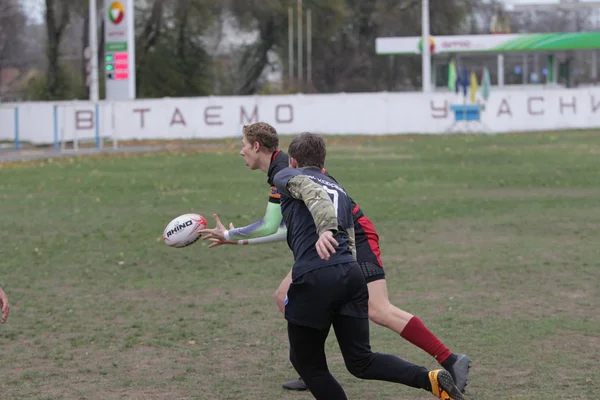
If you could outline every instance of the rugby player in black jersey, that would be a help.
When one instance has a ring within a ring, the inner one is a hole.
[[[471,362],[467,356],[453,353],[415,316],[392,305],[389,301],[383,265],[380,257],[379,238],[374,226],[358,205],[351,200],[356,241],[357,259],[368,285],[369,295],[369,317],[373,322],[391,329],[413,344],[427,352],[437,360],[453,377],[461,392],[466,385]],[[276,130],[268,124],[260,122],[244,127],[243,131],[242,148],[239,154],[244,158],[246,166],[252,170],[258,169],[267,173],[267,180],[270,186],[269,200],[265,215],[261,220],[247,226],[235,229],[232,224],[227,231],[216,215],[217,227],[213,229],[205,229],[203,239],[213,240],[210,248],[223,244],[255,244],[286,240],[286,227],[282,220],[280,204],[280,195],[273,181],[275,174],[289,165],[289,156],[279,149],[279,140]],[[284,303],[291,280],[291,270],[275,293],[280,310],[284,311]],[[283,384],[284,388],[294,390],[306,390],[306,384],[300,379]]]
[[[284,168],[275,174],[273,181],[281,197],[281,210],[287,230],[287,243],[293,253],[292,282],[289,288],[285,308],[285,317],[288,322],[288,334],[290,345],[290,360],[316,400],[347,400],[345,392],[328,370],[325,352],[325,343],[332,325],[348,371],[358,378],[394,382],[429,391],[441,399],[452,400],[463,400],[462,394],[455,384],[449,372],[442,369],[431,371],[388,354],[375,353],[371,351],[369,335],[368,302],[369,294],[364,274],[356,260],[353,209],[352,201],[343,188],[334,180],[323,173],[326,151],[324,138],[316,134],[304,133],[293,140],[289,145],[290,168]]]

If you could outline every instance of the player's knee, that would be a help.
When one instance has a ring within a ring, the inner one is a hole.
[[[369,379],[369,375],[367,374],[370,358],[367,356],[358,358],[354,358],[351,360],[347,360],[345,363],[347,369],[351,374],[357,378],[362,379]]]
[[[364,368],[362,368],[355,366],[348,366],[348,371],[355,377],[359,379],[367,379],[366,373]]]
[[[373,322],[381,326],[388,327],[390,323],[391,315],[391,306],[389,302],[373,302],[369,301],[369,319]]]
[[[373,322],[377,324],[382,326],[386,326],[385,323],[385,314],[382,310],[369,308],[369,319]]]

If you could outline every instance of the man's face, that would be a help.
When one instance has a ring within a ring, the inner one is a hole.
[[[260,146],[258,142],[250,143],[245,136],[242,140],[242,146],[239,154],[244,158],[245,164],[249,169],[254,170],[259,168],[259,150]]]

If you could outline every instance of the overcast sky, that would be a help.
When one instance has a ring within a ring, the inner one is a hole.
[[[504,3],[511,3],[516,4],[520,3],[525,4],[529,4],[536,3],[541,4],[545,3],[552,4],[552,3],[556,4],[561,2],[558,0],[504,0]],[[595,0],[582,0],[579,2],[584,2],[593,1]]]
[[[558,3],[561,1],[557,0],[531,0],[527,1],[517,0],[512,0],[513,3]],[[596,1],[598,0],[580,0],[580,2],[591,2]]]

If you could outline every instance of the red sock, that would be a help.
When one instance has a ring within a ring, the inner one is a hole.
[[[413,316],[406,325],[401,334],[402,337],[429,354],[437,360],[440,364],[450,357],[452,353],[421,321],[417,316]]]

